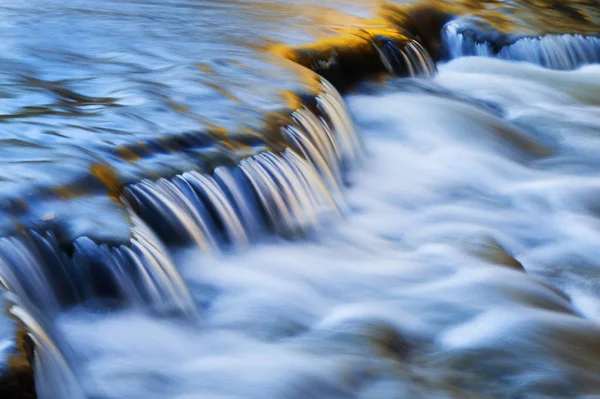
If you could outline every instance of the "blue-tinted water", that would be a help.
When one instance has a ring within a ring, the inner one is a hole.
[[[498,2],[470,3],[465,12],[480,16],[490,12],[490,26],[466,16],[439,28],[441,60],[436,65],[421,35],[404,47],[375,47],[378,58],[363,57],[365,63],[380,62],[383,71],[405,71],[410,75],[352,86],[343,98],[329,82],[271,51],[275,45],[302,45],[343,33],[343,28],[377,27],[384,22],[358,19],[376,14],[382,5],[366,1],[322,3],[307,1],[68,1],[3,2],[0,8],[0,142],[0,283],[11,291],[5,311],[27,328],[37,349],[32,362],[40,399],[202,398],[592,398],[600,394],[600,332],[598,186],[596,151],[600,129],[600,46],[593,32],[595,10],[587,1],[540,9],[540,15],[521,4],[511,13]],[[0,361],[14,354],[14,322],[0,322]],[[311,65],[323,69],[344,62],[327,52],[328,59],[314,59]],[[532,32],[559,33],[538,38],[518,36]],[[554,9],[566,20],[551,24]],[[445,1],[440,10],[455,12]]]

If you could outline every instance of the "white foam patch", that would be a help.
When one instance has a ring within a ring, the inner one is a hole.
[[[488,114],[476,106],[478,102],[492,100],[503,109],[532,108],[551,119],[557,117],[550,111],[574,99],[570,106],[587,108],[591,116],[600,98],[580,82],[600,82],[600,69],[588,68],[572,72],[541,72],[528,66],[483,59],[459,60],[442,68],[435,83],[466,94],[471,104],[424,94],[354,95],[347,100],[366,144],[365,168],[351,176],[352,186],[347,193],[348,219],[323,227],[304,241],[274,240],[235,254],[207,255],[192,250],[178,255],[177,264],[201,310],[201,319],[193,326],[136,315],[69,315],[60,324],[83,358],[80,374],[91,397],[191,398],[193,394],[211,398],[347,398],[396,397],[399,391],[411,397],[443,397],[446,372],[467,373],[464,390],[492,397],[508,397],[519,388],[542,398],[546,380],[559,385],[561,397],[577,397],[579,387],[600,386],[599,376],[588,371],[600,364],[593,342],[599,328],[595,321],[594,286],[585,284],[584,271],[597,280],[599,265],[596,255],[600,236],[593,200],[598,192],[597,170],[584,167],[596,154],[578,153],[580,161],[566,160],[562,151],[576,151],[565,134],[551,152],[532,151],[531,144],[544,149],[547,142],[513,121]],[[472,362],[509,375],[505,381],[480,371]],[[521,87],[530,99],[540,99],[537,103],[521,100],[518,83],[505,75],[528,82]],[[473,382],[490,377],[490,392],[480,392]],[[511,256],[521,261],[528,273],[509,269]],[[471,349],[483,352],[468,364],[459,362]],[[568,290],[573,303],[550,282]],[[591,118],[588,124],[600,134],[600,124]],[[586,269],[578,269],[566,259],[577,259]],[[451,368],[435,359],[458,361]],[[436,382],[424,385],[422,377]]]

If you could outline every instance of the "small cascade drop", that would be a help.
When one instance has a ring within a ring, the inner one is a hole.
[[[410,41],[406,46],[404,52],[408,55],[410,62],[413,66],[412,68],[415,72],[410,76],[434,76],[436,69],[435,64],[430,54],[419,42],[415,41]]]
[[[204,251],[209,252],[216,250],[218,245],[215,239],[216,235],[216,227],[208,211],[204,206],[199,196],[189,182],[184,177],[177,177],[171,180],[161,179],[155,182],[145,180],[129,187],[126,191],[125,196],[145,220],[149,221],[154,230],[167,237],[171,232],[185,241],[193,242]],[[159,223],[152,223],[153,219],[160,219]]]
[[[74,242],[74,253],[71,258],[60,248],[54,235],[49,232],[42,236],[32,231],[28,237],[10,237],[0,239],[0,283],[30,308],[51,316],[66,307],[88,301],[107,300],[119,300],[135,306],[147,307],[161,314],[175,313],[189,315],[194,314],[194,306],[186,287],[158,239],[137,215],[131,215],[132,225],[131,245],[110,248],[106,245],[99,245],[84,236]]]
[[[471,30],[464,30],[457,21],[452,21],[445,26],[442,37],[447,51],[450,58],[455,58],[467,56],[474,56],[495,57],[507,60],[529,62],[550,69],[567,70],[574,69],[582,65],[600,63],[600,38],[592,36],[574,35],[556,35],[552,34],[536,37],[526,37],[520,38],[508,44],[482,39],[476,39]],[[502,42],[507,41],[506,37]]]
[[[471,35],[467,34],[463,31],[462,26],[458,21],[451,21],[443,27],[442,36],[442,40],[450,59],[469,56],[474,56],[493,57],[495,53],[490,42],[486,41],[479,41]]]
[[[130,211],[132,231],[130,244],[112,248],[104,244],[99,245],[84,236],[74,242],[75,252],[73,257],[74,271],[80,274],[83,287],[84,299],[93,301],[98,299],[105,300],[112,300],[116,299],[134,306],[150,309],[160,314],[181,314],[192,317],[195,313],[195,308],[187,288],[160,241],[139,217]]]
[[[132,201],[134,207],[151,225],[160,234],[177,242],[192,242],[205,252],[213,252],[228,244],[235,247],[248,245],[251,239],[247,226],[256,220],[256,211],[251,203],[246,201],[246,192],[243,188],[243,183],[239,184],[239,177],[220,169],[214,176],[204,175],[194,171],[185,173],[170,180],[162,179],[156,182],[146,181],[135,184],[128,188],[125,195],[128,201]]]
[[[341,96],[330,83],[321,79],[321,92],[316,98],[316,111],[303,107],[292,113],[293,124],[282,129],[283,136],[304,156],[302,157],[289,148],[278,154],[267,152],[242,160],[235,167],[218,167],[212,175],[191,171],[168,180],[144,181],[132,185],[125,190],[125,200],[163,239],[178,243],[193,243],[206,252],[217,251],[224,247],[241,248],[256,240],[266,226],[277,234],[287,237],[294,237],[305,234],[320,223],[325,214],[338,214],[344,204],[342,190],[345,173],[362,158],[362,146]]]
[[[337,90],[326,79],[321,79],[321,85],[322,91],[317,97],[317,101],[319,108],[330,124],[330,128],[333,132],[334,146],[339,149],[337,154],[338,160],[343,168],[347,170],[362,159],[363,155],[363,147],[360,138],[355,129],[348,110],[343,99]],[[324,126],[329,126],[325,120],[321,119]]]
[[[280,156],[270,153],[264,153],[242,161],[240,167],[252,184],[262,204],[270,224],[275,232],[287,237],[291,237],[308,233],[310,229],[319,224],[325,212],[337,211],[337,206],[333,197],[314,168],[307,162],[292,151],[287,148]]]
[[[341,157],[340,150],[337,145],[327,124],[317,118],[310,110],[303,108],[293,113],[292,117],[297,124],[296,126],[291,125],[283,130],[284,134],[288,140],[301,150],[303,154],[315,167],[326,182],[328,187],[338,190],[342,184]]]
[[[161,314],[177,313],[191,316],[195,315],[195,306],[187,287],[158,237],[153,232],[138,216],[131,212],[130,216],[132,224],[132,237],[130,246],[122,246],[112,250],[116,268],[121,274],[120,279],[123,291],[130,293],[130,301],[142,307],[147,306]]]
[[[24,306],[17,304],[15,299],[15,303],[10,306],[9,313],[18,319],[23,325],[34,343],[33,360],[32,364],[34,372],[36,391],[39,399],[56,399],[60,398],[77,399],[86,399],[87,397],[77,379],[74,373],[62,352],[43,325],[34,317],[32,313],[26,310]]]
[[[227,238],[235,247],[244,247],[248,246],[250,240],[242,222],[238,216],[232,202],[228,200],[224,190],[219,185],[213,177],[201,174],[195,171],[184,173],[181,179],[184,180],[194,187],[199,196],[212,206],[212,210],[220,223]]]
[[[401,76],[408,76],[412,77],[421,76],[425,76],[429,77],[434,75],[436,70],[435,64],[429,52],[418,42],[413,40],[409,42],[401,49],[396,46],[392,41],[386,41],[381,47],[375,46],[378,51],[382,62],[389,73]]]
[[[66,304],[79,298],[79,293],[73,280],[73,276],[69,274],[69,260],[58,247],[55,237],[49,232],[44,237],[35,232],[31,232],[29,237],[9,237],[0,239],[0,282],[6,289],[15,294],[23,301],[50,314],[54,314]]]
[[[600,62],[600,38],[594,37],[588,37],[580,35],[546,35],[546,36],[530,38],[523,38],[511,45],[503,47],[497,55],[498,58],[515,61],[524,61],[536,64],[547,68],[565,70],[574,69],[582,65],[596,63]]]
[[[140,201],[136,208],[142,209],[150,204],[160,203],[153,220],[158,223],[174,214],[201,217],[198,225],[194,225],[195,218],[177,219],[179,223],[189,223],[194,228],[208,225],[213,226],[209,238],[211,242],[219,243],[217,249],[223,246],[244,247],[257,238],[257,234],[262,230],[262,225],[269,225],[278,235],[293,236],[305,233],[319,222],[323,210],[336,210],[337,205],[332,192],[313,166],[288,148],[280,155],[267,152],[242,160],[239,165],[229,169],[222,167],[212,176],[193,171],[174,178],[170,181],[144,182],[130,187],[130,195]],[[177,241],[199,242],[193,240],[194,236],[185,234],[190,230],[178,225],[171,219],[173,227],[171,234],[180,234]],[[171,188],[170,196],[164,196],[162,190],[166,186]],[[144,196],[139,195],[140,190],[144,190]],[[198,245],[202,249],[206,248],[202,245]],[[246,187],[251,187],[250,193]]]
[[[234,211],[241,223],[245,236],[249,243],[253,243],[263,229],[263,224],[258,210],[259,206],[257,200],[253,194],[252,188],[248,181],[243,178],[243,172],[238,168],[232,168],[221,166],[214,170],[213,177],[216,182],[229,201],[228,203]]]

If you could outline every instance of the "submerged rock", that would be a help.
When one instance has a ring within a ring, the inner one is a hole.
[[[500,266],[504,266],[515,270],[525,272],[524,266],[499,243],[491,237],[487,237],[487,238],[478,243],[474,243],[470,249],[473,254],[481,258],[481,259]]]

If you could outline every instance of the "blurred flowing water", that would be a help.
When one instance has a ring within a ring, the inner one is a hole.
[[[373,15],[381,5],[367,1],[335,1],[327,5],[310,1],[74,1],[33,0],[0,4],[1,63],[0,82],[0,207],[0,284],[11,291],[9,312],[27,328],[37,349],[33,365],[40,399],[121,398],[594,398],[600,396],[600,223],[598,217],[600,126],[600,47],[599,37],[567,24],[532,26],[526,8],[510,30],[497,21],[493,29],[468,16],[451,20],[441,31],[443,56],[438,64],[417,40],[397,49],[378,49],[388,70],[401,61],[410,76],[363,83],[343,97],[328,81],[267,51],[272,44],[300,45],[314,41]],[[590,2],[580,1],[574,9],[554,3],[559,12],[589,21]],[[275,140],[267,130],[272,117],[290,111]],[[294,96],[314,98],[314,105],[302,105]],[[10,337],[0,348],[2,359],[8,357]],[[15,237],[27,230],[27,242]]]

